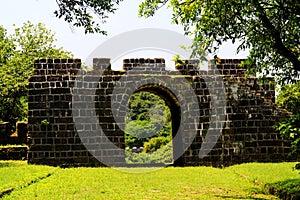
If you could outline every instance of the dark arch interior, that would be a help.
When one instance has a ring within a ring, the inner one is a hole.
[[[183,162],[182,158],[180,154],[182,153],[183,149],[182,139],[180,127],[181,119],[181,113],[180,104],[176,96],[167,88],[163,86],[159,85],[144,85],[135,91],[134,93],[143,92],[149,92],[154,94],[158,96],[165,101],[166,104],[169,108],[171,113],[172,133],[172,138],[173,145],[172,143],[173,151],[173,158],[178,158],[175,160],[173,159],[173,165],[176,166],[183,166]],[[177,135],[178,135],[176,140],[174,139],[176,134]]]

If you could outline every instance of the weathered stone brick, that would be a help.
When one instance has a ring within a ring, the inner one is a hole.
[[[288,154],[291,150],[289,141],[283,141],[279,134],[275,132],[272,126],[282,116],[289,116],[273,106],[275,95],[274,89],[267,84],[259,85],[257,79],[253,77],[245,79],[244,75],[246,69],[238,66],[242,60],[222,59],[215,70],[210,64],[209,71],[198,71],[198,60],[186,60],[176,67],[178,71],[165,71],[165,59],[159,58],[155,59],[124,59],[123,71],[111,70],[110,59],[94,59],[94,71],[79,70],[82,62],[78,59],[41,59],[35,61],[35,74],[29,78],[29,113],[28,111],[30,138],[30,148],[28,153],[29,163],[56,165],[99,166],[103,165],[87,151],[82,142],[88,141],[94,144],[99,144],[103,148],[97,151],[96,155],[103,156],[111,162],[119,165],[124,164],[124,151],[111,150],[108,140],[121,149],[125,149],[124,132],[120,128],[126,124],[122,122],[126,114],[126,106],[117,104],[128,99],[129,95],[120,94],[113,98],[116,84],[121,78],[127,80],[119,86],[131,94],[134,90],[125,86],[128,80],[140,80],[146,86],[143,91],[155,92],[168,102],[173,110],[179,109],[174,107],[180,98],[184,100],[180,106],[184,107],[186,102],[197,102],[199,109],[193,110],[187,106],[192,118],[198,113],[200,116],[199,121],[193,120],[194,124],[185,122],[185,120],[179,121],[180,117],[173,116],[173,123],[185,123],[180,127],[185,130],[181,137],[181,145],[186,144],[190,141],[191,129],[196,131],[197,135],[188,149],[174,164],[187,165],[201,165],[224,166],[242,162],[261,161],[281,161],[286,159]],[[159,79],[177,89],[184,88],[175,81],[183,77],[190,83],[191,87],[197,98],[186,96],[173,98],[166,93],[166,86],[146,82],[151,76]],[[202,159],[198,158],[199,150],[206,140],[207,133],[212,129],[219,130],[222,134],[207,157]],[[77,134],[87,130],[92,134],[96,127],[91,117],[97,114],[98,122],[107,137],[101,138],[80,138]],[[220,106],[215,108],[216,113],[224,113],[218,117],[212,116],[213,112],[212,104],[214,100],[223,101],[220,94],[225,91],[226,98],[225,107]],[[213,75],[222,74],[224,90]],[[216,121],[224,119],[224,127],[220,127]],[[84,83],[74,81],[79,76],[83,77]],[[39,124],[44,119],[48,120],[50,124],[46,125]],[[119,115],[115,116],[111,108],[116,108]],[[74,115],[81,123],[75,124],[73,119]],[[106,70],[100,77],[99,70]],[[210,91],[210,87],[214,87],[214,92]],[[79,109],[72,111],[72,107]],[[78,95],[74,96],[74,90]],[[111,104],[114,99],[115,104]]]

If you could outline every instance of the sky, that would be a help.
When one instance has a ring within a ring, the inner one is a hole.
[[[155,16],[147,19],[139,18],[137,13],[138,7],[142,0],[125,0],[121,2],[118,10],[107,19],[107,23],[102,26],[104,30],[108,30],[108,35],[104,36],[99,34],[84,34],[84,30],[81,28],[72,29],[66,21],[56,18],[53,12],[58,8],[55,0],[9,0],[2,4],[0,11],[0,25],[4,26],[9,32],[12,32],[12,24],[20,26],[25,22],[30,21],[33,23],[41,22],[47,25],[45,26],[53,31],[54,31],[57,41],[56,45],[72,52],[76,58],[81,58],[84,62],[94,50],[106,41],[126,32],[136,30],[147,28],[158,29],[164,29],[174,31],[183,35],[183,27],[171,23],[171,11],[164,7],[157,12]],[[221,58],[246,58],[248,52],[243,52],[237,55],[235,50],[237,46],[227,43],[222,46],[217,54]],[[135,57],[158,57],[156,56],[162,52],[156,52],[156,54],[148,51],[140,52],[136,51],[136,53],[125,53],[124,56]],[[160,57],[168,56],[163,54]]]

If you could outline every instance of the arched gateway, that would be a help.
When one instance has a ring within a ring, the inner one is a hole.
[[[173,153],[174,165],[181,166],[201,165],[224,166],[245,162],[278,162],[296,158],[288,158],[288,154],[291,150],[289,142],[282,139],[272,126],[281,118],[288,114],[274,106],[275,92],[272,83],[259,84],[257,79],[253,77],[245,78],[245,69],[239,67],[241,60],[221,60],[214,70],[211,66],[207,71],[199,71],[197,60],[188,60],[177,66],[177,71],[166,71],[164,59],[128,59],[124,60],[123,70],[115,71],[110,69],[110,59],[94,59],[93,70],[89,71],[81,69],[81,59],[40,59],[35,62],[34,75],[29,78],[29,91],[28,95],[29,105],[28,117],[29,139],[29,145],[28,162],[37,164],[83,166],[125,166],[124,120],[127,108],[127,103],[131,94],[142,91],[151,92],[162,98],[170,108],[172,117]]]

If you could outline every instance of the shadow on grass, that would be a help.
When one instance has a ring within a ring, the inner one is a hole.
[[[7,195],[9,195],[15,190],[19,188],[24,188],[28,187],[33,184],[40,182],[40,181],[49,177],[53,175],[55,173],[49,173],[45,176],[37,177],[37,178],[32,180],[28,182],[23,185],[17,187],[13,187],[5,189],[4,188],[1,192],[0,190],[0,199]]]
[[[229,195],[231,196],[225,195],[216,195],[215,197],[221,198],[224,199],[250,199],[261,200],[265,200],[265,198],[259,198],[248,196],[250,197],[245,197],[233,196]]]
[[[267,193],[278,196],[280,199],[291,200],[300,200],[300,179],[288,179],[288,180],[265,184],[264,189]]]

